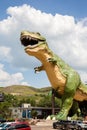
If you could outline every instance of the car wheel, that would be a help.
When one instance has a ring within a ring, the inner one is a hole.
[[[78,130],[82,130],[82,129],[79,125]]]
[[[53,126],[53,129],[56,129],[56,126]]]

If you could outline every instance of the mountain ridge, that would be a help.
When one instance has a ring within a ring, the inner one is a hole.
[[[37,88],[31,86],[21,85],[10,85],[12,86],[0,87],[0,92],[3,93],[7,94],[18,95],[16,96],[21,95],[25,96],[38,94],[48,93],[51,89],[51,87]]]

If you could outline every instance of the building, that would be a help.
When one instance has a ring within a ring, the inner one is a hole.
[[[10,108],[11,110],[12,116],[11,114],[12,118],[33,118],[31,113],[33,112],[31,111],[36,111],[37,113],[37,118],[41,118],[39,119],[44,118],[45,118],[49,115],[52,115],[52,107],[33,107],[29,104],[22,104],[22,107],[18,107]],[[55,108],[55,112],[56,114],[59,110],[59,108]]]

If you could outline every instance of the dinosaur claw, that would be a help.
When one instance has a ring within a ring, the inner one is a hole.
[[[39,72],[38,67],[35,67],[34,70],[35,73],[38,73]]]
[[[35,67],[34,70],[35,74],[37,71],[37,67]]]

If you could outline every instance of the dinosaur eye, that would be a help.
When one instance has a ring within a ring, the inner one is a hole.
[[[42,35],[38,32],[37,33],[38,35]]]

